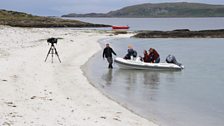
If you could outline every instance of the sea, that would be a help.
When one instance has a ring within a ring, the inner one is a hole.
[[[224,126],[224,43],[224,38],[165,38],[143,39],[136,38],[130,37],[132,38],[101,39],[99,42],[104,49],[105,43],[109,43],[116,53],[118,57],[123,57],[127,52],[127,46],[132,45],[137,52],[139,56],[143,56],[143,50],[147,50],[152,47],[158,51],[161,57],[161,62],[165,62],[166,57],[170,54],[175,56],[178,62],[182,63],[186,67],[181,71],[168,71],[128,70],[120,69],[115,62],[113,70],[107,68],[107,61],[102,59],[102,50],[94,55],[86,64],[84,68],[85,75],[94,86],[107,96],[133,112],[161,126]],[[75,19],[87,22],[114,25],[127,25],[130,27],[129,31],[152,30],[164,30],[162,31],[180,29],[198,30],[219,29],[224,29],[224,18],[220,18],[215,18],[73,18]],[[105,30],[111,30],[110,28]]]

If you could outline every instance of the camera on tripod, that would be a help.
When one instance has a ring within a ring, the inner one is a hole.
[[[54,43],[57,44],[57,38],[51,38],[47,39],[47,42],[52,44],[53,46]]]
[[[50,53],[52,56],[52,64],[53,62],[53,55],[55,54],[58,58],[58,59],[61,64],[61,61],[59,57],[58,53],[55,46],[53,45],[56,44],[57,44],[57,40],[59,39],[55,38],[52,37],[52,38],[47,39],[48,44],[51,43],[51,46],[49,50],[45,59],[45,63]]]

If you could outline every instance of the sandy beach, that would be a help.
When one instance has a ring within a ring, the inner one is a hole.
[[[81,66],[86,63],[91,56],[101,49],[97,41],[100,39],[107,38],[118,37],[120,36],[109,36],[109,33],[102,33],[98,31],[90,30],[58,29],[54,29],[48,28],[44,29],[40,28],[16,28],[4,26],[0,26],[0,108],[0,125],[11,126],[116,126],[155,126],[157,125],[135,114],[124,108],[114,101],[110,100],[89,83],[87,79],[83,74]],[[62,63],[59,62],[56,56],[54,58],[54,63],[51,63],[51,56],[49,56],[47,62],[43,62],[50,47],[47,43],[46,39],[51,37],[56,37],[60,38],[56,46],[58,52]]]

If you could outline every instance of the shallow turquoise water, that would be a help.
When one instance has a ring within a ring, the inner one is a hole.
[[[132,70],[124,70],[120,69],[114,64],[114,70],[107,70],[107,61],[102,59],[102,52],[100,52],[93,57],[87,64],[86,74],[90,81],[92,81],[95,86],[107,95],[121,104],[132,110],[136,113],[163,126],[209,126],[213,125],[218,126],[224,126],[224,120],[224,61],[224,39],[146,39],[141,39],[130,38],[126,39],[122,39],[110,40],[111,45],[119,56],[123,57],[125,55],[128,44],[132,44],[140,56],[143,50],[152,47],[157,49],[161,56],[161,62],[165,61],[165,57],[169,54],[172,54],[176,56],[177,60],[185,65],[185,69],[182,71],[154,71]]]

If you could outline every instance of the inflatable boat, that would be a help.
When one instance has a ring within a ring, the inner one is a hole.
[[[122,69],[133,69],[148,70],[180,70],[184,69],[184,66],[182,65],[178,65],[171,63],[148,63],[144,62],[137,58],[138,59],[132,60],[128,60],[118,57],[116,57],[114,61],[116,64],[117,65]]]

